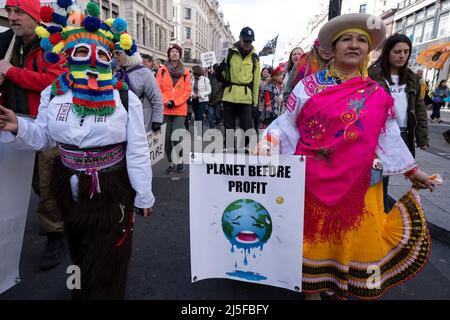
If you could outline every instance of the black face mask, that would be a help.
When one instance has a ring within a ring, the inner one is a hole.
[[[238,50],[244,57],[248,55],[252,51],[254,47],[251,44],[251,47],[247,50],[246,50],[241,46],[240,42],[237,42],[236,47]]]

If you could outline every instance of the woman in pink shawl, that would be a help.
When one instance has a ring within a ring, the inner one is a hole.
[[[389,289],[411,278],[423,268],[429,257],[430,240],[417,189],[424,188],[434,189],[437,181],[419,169],[409,150],[402,140],[393,109],[393,99],[376,83],[367,76],[368,53],[379,46],[385,38],[385,25],[379,18],[365,14],[349,14],[332,19],[322,29],[319,34],[320,45],[333,53],[334,58],[327,68],[303,79],[294,90],[287,103],[287,111],[268,127],[265,134],[269,143],[260,144],[259,153],[264,153],[264,147],[278,143],[282,154],[307,155],[303,259],[303,290],[307,295],[307,299],[317,299],[326,294],[345,299],[351,296],[363,299],[375,299],[380,297]],[[405,174],[417,188],[401,198],[389,215],[384,214],[382,176]]]

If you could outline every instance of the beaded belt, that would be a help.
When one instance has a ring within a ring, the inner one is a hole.
[[[68,150],[61,145],[59,147],[59,152],[61,161],[64,166],[72,170],[84,173],[89,176],[91,176],[91,185],[89,193],[91,200],[96,193],[101,193],[100,184],[98,173],[104,170],[117,165],[125,158],[126,150],[124,144],[119,144],[101,151],[89,150]]]

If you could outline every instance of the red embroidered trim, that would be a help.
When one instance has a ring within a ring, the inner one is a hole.
[[[409,178],[410,177],[418,171],[419,167],[417,165],[416,167],[409,171],[405,173],[405,176]]]

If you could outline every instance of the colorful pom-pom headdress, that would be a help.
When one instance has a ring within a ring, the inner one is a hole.
[[[73,99],[72,107],[79,116],[92,115],[109,115],[113,113],[116,106],[113,90],[123,88],[124,84],[113,79],[111,67],[111,53],[116,50],[123,51],[130,56],[137,52],[137,47],[131,36],[127,32],[127,22],[121,18],[101,20],[99,5],[93,2],[87,3],[85,15],[73,4],[72,0],[58,0],[54,7],[46,6],[41,8],[41,17],[43,25],[36,28],[36,33],[41,40],[41,46],[45,52],[45,57],[49,62],[56,63],[60,60],[60,54],[66,54],[70,72],[60,76],[52,85],[52,95],[62,95],[72,89]],[[74,54],[83,46],[85,54],[80,56]],[[99,56],[108,58],[100,60]]]

